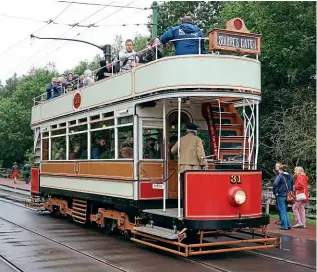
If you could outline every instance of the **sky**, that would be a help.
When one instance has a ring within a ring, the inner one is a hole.
[[[136,32],[142,35],[150,35],[146,25],[137,26],[133,25],[123,27],[117,25],[127,24],[144,24],[148,23],[148,16],[153,12],[150,10],[114,7],[110,7],[64,3],[57,0],[11,0],[1,2],[0,19],[1,38],[0,47],[0,79],[2,83],[16,72],[20,76],[28,71],[33,67],[43,67],[50,62],[54,62],[56,66],[57,71],[61,73],[67,69],[74,67],[81,60],[91,60],[97,54],[102,55],[102,51],[97,48],[83,43],[48,40],[30,39],[30,33],[40,37],[52,37],[75,38],[85,40],[99,45],[112,44],[116,34],[121,34],[124,40],[128,38],[134,38]],[[77,0],[77,2],[83,2],[124,6],[147,8],[151,7],[152,1],[147,0],[127,1],[92,0]],[[115,25],[117,26],[105,26],[93,28],[79,27],[71,27],[63,24],[73,24],[81,22],[84,25],[89,25],[94,23],[97,25]],[[48,24],[40,21],[47,21],[51,19],[60,24]],[[26,19],[20,19],[15,17],[21,17]]]

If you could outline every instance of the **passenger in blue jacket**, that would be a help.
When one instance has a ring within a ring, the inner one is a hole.
[[[179,39],[194,38],[198,39],[191,39],[176,41],[173,42],[175,47],[175,55],[199,54],[199,43],[200,41],[200,54],[206,54],[204,35],[198,26],[194,25],[190,16],[185,16],[182,20],[179,26],[169,28],[169,30],[164,33],[160,38],[162,44],[165,44],[172,40]],[[199,37],[203,39],[199,41]]]
[[[287,197],[288,191],[293,191],[293,180],[292,176],[288,173],[286,172],[287,170],[287,166],[285,165],[281,165],[278,170],[278,174],[274,182],[273,187],[273,193],[275,196],[278,203],[278,205],[280,212],[281,221],[281,225],[280,229],[284,230],[288,230],[291,229],[291,226],[289,218],[287,211],[288,204],[287,201]]]

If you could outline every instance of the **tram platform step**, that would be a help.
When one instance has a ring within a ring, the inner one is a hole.
[[[175,232],[174,230],[156,226],[152,226],[148,224],[149,225],[138,227],[134,227],[134,229],[133,230],[138,232],[156,236],[162,238],[164,238],[170,240],[177,240],[179,231]],[[186,239],[186,233],[184,233],[185,237]]]

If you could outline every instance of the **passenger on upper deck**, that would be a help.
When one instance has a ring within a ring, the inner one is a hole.
[[[191,16],[185,16],[181,21],[180,26],[172,27],[162,35],[160,39],[163,44],[165,44],[172,40],[179,39],[186,39],[184,40],[174,41],[175,51],[175,55],[199,54],[206,54],[204,35],[200,28],[198,26],[194,25]],[[202,38],[201,41],[200,42],[198,37]],[[201,45],[199,46],[199,41]],[[200,53],[199,51],[199,47],[200,47]]]
[[[65,89],[66,92],[70,92],[76,89],[77,89],[77,84],[76,86],[74,79],[72,71],[71,73],[70,71],[67,75],[67,77],[63,82],[62,84]]]
[[[125,43],[126,48],[124,49],[119,52],[119,56],[121,71],[126,71],[131,70],[134,65],[134,64],[139,62],[139,57],[136,55],[134,50],[133,49],[133,42],[131,39],[127,39]]]
[[[153,38],[149,43],[147,46],[147,50],[141,54],[140,58],[139,63],[147,63],[163,57],[163,53],[162,52],[159,48],[158,45],[160,44],[160,40],[157,38]]]
[[[47,87],[46,89],[47,95],[47,100],[49,100],[53,98],[53,97],[57,97],[60,93],[59,88],[59,84],[58,86],[57,79],[55,78],[53,78],[51,82]]]
[[[92,78],[92,71],[88,69],[86,71],[85,69],[84,75],[85,73],[85,77],[83,82],[83,86],[88,86],[93,84],[94,82]]]

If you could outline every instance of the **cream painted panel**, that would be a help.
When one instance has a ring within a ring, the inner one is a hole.
[[[71,191],[103,195],[133,199],[133,182],[127,182],[111,181],[91,179],[83,179],[64,177],[45,176],[41,176],[40,181],[40,186],[42,187],[53,188]]]
[[[31,117],[32,115],[31,123],[39,122],[41,119],[41,105],[38,105],[32,108],[32,113]]]
[[[236,57],[232,56],[200,55],[186,55],[188,56],[167,57],[136,68],[135,73],[135,93],[138,94],[157,91],[158,90],[173,88],[187,88],[191,87],[204,88],[241,88],[253,90],[261,90],[261,71],[260,62],[249,58]]]
[[[55,98],[46,102],[45,102],[41,105],[41,109],[42,121],[49,119],[58,117],[64,114],[67,114],[73,112],[73,97],[74,93],[69,93]]]
[[[95,106],[103,104],[114,101],[119,99],[123,99],[133,95],[133,76],[132,72],[126,72],[126,73],[112,77],[112,78],[106,79],[96,83],[88,88],[82,89],[82,105],[78,110]]]
[[[123,74],[117,75],[110,79],[106,79],[95,83],[95,84],[85,88],[66,94],[45,102],[37,107],[33,107],[32,112],[32,124],[41,121],[43,121],[68,114],[77,112],[85,109],[112,102],[116,100],[127,98],[133,95],[133,76],[132,72],[128,72]],[[81,93],[81,106],[76,110],[73,106],[73,98],[76,93]]]

